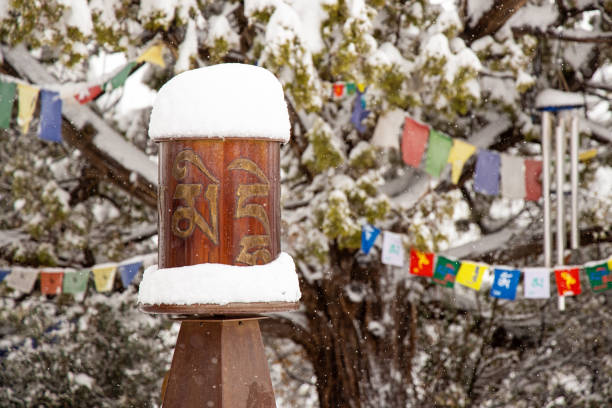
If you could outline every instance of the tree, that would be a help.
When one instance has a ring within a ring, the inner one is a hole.
[[[610,201],[593,190],[610,171],[609,117],[612,6],[608,1],[554,2],[498,0],[454,2],[329,0],[315,2],[270,0],[237,2],[183,1],[161,6],[139,1],[43,3],[11,1],[0,27],[4,58],[2,72],[40,83],[45,74],[62,82],[85,79],[91,57],[103,52],[121,52],[133,59],[152,42],[162,41],[169,50],[166,69],[143,67],[145,82],[154,89],[181,70],[223,62],[255,63],[274,72],[283,83],[292,124],[292,141],[282,149],[284,248],[296,259],[303,295],[301,312],[276,317],[264,326],[268,335],[288,337],[303,347],[316,373],[319,402],[322,407],[432,406],[467,406],[495,402],[512,405],[529,398],[535,406],[566,404],[587,406],[609,399],[610,359],[594,358],[610,350],[610,319],[603,312],[610,297],[587,294],[577,297],[566,315],[555,312],[552,302],[501,304],[482,294],[443,291],[426,282],[409,279],[407,271],[381,265],[379,246],[368,256],[359,253],[361,226],[365,221],[404,235],[404,245],[438,252],[475,238],[486,245],[462,246],[448,252],[458,256],[495,263],[541,264],[541,205],[479,195],[472,190],[473,160],[467,163],[457,186],[444,177],[433,182],[402,163],[398,148],[382,148],[373,138],[374,130],[389,121],[388,113],[395,110],[428,123],[431,127],[484,148],[528,157],[539,153],[539,116],[534,107],[535,96],[547,87],[593,96],[596,102],[581,111],[582,147],[603,150],[597,159],[581,166],[583,249],[571,253],[573,263],[610,254]],[[4,237],[1,254],[6,261],[35,265],[89,265],[136,251],[152,251],[155,220],[152,181],[95,141],[117,136],[153,156],[156,148],[146,138],[147,108],[132,115],[133,121],[118,117],[115,108],[94,103],[64,120],[65,145],[55,146],[19,136],[16,128],[2,134]],[[370,114],[362,121],[365,131],[358,131],[350,120],[355,98],[332,99],[332,84],[340,80],[366,84],[365,101]],[[562,379],[584,371],[590,388],[570,387]],[[397,145],[401,129],[387,134],[385,144]],[[554,359],[569,348],[574,351],[570,359]],[[511,392],[516,385],[525,391],[517,395]],[[127,187],[132,172],[138,177]],[[38,73],[32,64],[46,68]]]

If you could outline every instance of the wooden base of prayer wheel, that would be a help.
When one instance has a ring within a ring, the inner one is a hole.
[[[257,317],[228,320],[186,320],[182,322],[173,357],[172,364],[165,387],[162,391],[163,408],[276,408],[275,399]]]
[[[171,315],[208,316],[240,316],[267,313],[298,310],[299,306],[299,302],[252,302],[248,303],[230,303],[225,305],[209,304],[191,304],[187,305],[169,304],[155,304],[157,305],[142,304],[138,307],[141,311],[149,313]]]

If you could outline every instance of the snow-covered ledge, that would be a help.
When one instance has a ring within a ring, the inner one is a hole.
[[[138,301],[142,304],[168,304],[175,305],[204,304],[212,304],[223,305],[231,303],[270,302],[296,302],[300,300],[301,294],[293,260],[287,253],[281,252],[277,259],[265,265],[245,266],[239,266],[211,263],[207,263],[189,266],[160,269],[155,265],[146,269],[139,290]]]

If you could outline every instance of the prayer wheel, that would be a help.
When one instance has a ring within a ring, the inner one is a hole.
[[[266,69],[240,64],[221,64],[180,73],[161,88],[154,104],[148,133],[159,145],[159,243],[158,266],[146,269],[139,291],[139,308],[148,313],[164,314],[183,320],[178,338],[163,400],[163,407],[276,407],[258,323],[260,313],[295,310],[298,306],[300,291],[293,260],[280,249],[280,145],[289,139],[289,118],[280,82]]]

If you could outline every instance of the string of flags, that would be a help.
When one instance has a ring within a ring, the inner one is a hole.
[[[44,295],[58,295],[62,293],[77,295],[86,291],[92,275],[96,291],[102,293],[112,291],[117,274],[124,288],[129,287],[143,266],[144,260],[134,258],[120,263],[109,263],[99,264],[89,268],[77,270],[70,268],[55,268],[51,267],[43,268],[14,267],[10,268],[0,268],[0,282],[4,281],[7,286],[23,293],[32,293],[37,280],[40,280],[40,292]]]
[[[401,151],[404,164],[414,168],[422,168],[434,178],[440,178],[447,165],[451,165],[451,180],[453,184],[458,184],[464,165],[472,156],[476,154],[476,163],[473,188],[478,193],[494,196],[501,195],[506,198],[523,199],[536,202],[542,195],[542,188],[540,180],[542,169],[542,160],[515,156],[479,148],[467,142],[449,136],[409,117],[405,117],[402,135]],[[365,92],[367,87],[363,83],[347,82],[333,82],[332,87],[332,97],[337,100],[356,94],[350,121],[359,132],[364,133],[366,129],[362,122],[371,112],[366,109]],[[579,161],[588,161],[599,155],[596,148],[579,153]]]
[[[489,296],[515,301],[522,272],[523,276],[523,297],[529,299],[544,299],[550,297],[550,272],[554,273],[557,292],[559,296],[573,296],[581,294],[580,272],[586,274],[592,291],[597,293],[612,289],[612,256],[605,260],[593,261],[580,266],[558,266],[553,268],[537,267],[516,268],[505,266],[495,266],[467,260],[460,260],[447,256],[430,252],[424,252],[411,248],[409,254],[408,266],[410,274],[430,278],[434,283],[452,289],[456,283],[480,292],[485,275],[489,273],[494,274]],[[405,265],[402,235],[383,230],[383,238],[381,260],[384,264],[400,267]],[[362,228],[361,250],[367,255],[370,251],[382,230],[366,223]]]
[[[6,75],[0,75],[0,129],[9,129],[14,103],[18,99],[18,108],[17,123],[22,133],[27,134],[38,103],[40,100],[40,122],[38,133],[40,139],[59,143],[62,141],[61,130],[63,102],[59,92],[49,89],[45,89]],[[78,103],[85,104],[93,100],[103,93],[116,89],[123,86],[128,77],[139,64],[147,62],[166,68],[163,56],[163,47],[161,43],[152,46],[146,50],[135,60],[129,62],[111,78],[103,83],[85,87],[73,95]]]

